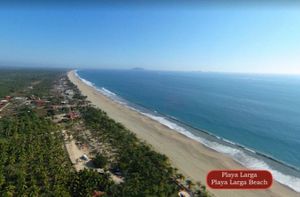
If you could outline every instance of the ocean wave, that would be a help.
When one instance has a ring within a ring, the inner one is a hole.
[[[110,98],[114,101],[119,103],[133,110],[158,122],[174,131],[178,132],[187,137],[197,141],[207,147],[216,151],[224,154],[229,156],[237,162],[246,167],[251,169],[264,170],[269,170],[272,174],[275,180],[282,184],[287,186],[297,192],[300,192],[300,178],[290,175],[285,174],[275,169],[269,165],[264,161],[254,157],[247,153],[247,151],[253,154],[258,154],[255,151],[243,146],[237,144],[231,141],[218,136],[210,135],[223,142],[229,144],[229,145],[222,144],[215,141],[212,141],[202,137],[197,136],[192,133],[183,127],[169,120],[165,117],[158,115],[158,112],[153,112],[156,114],[147,113],[142,111],[135,107],[130,106],[128,102],[123,99],[113,92],[103,87],[99,89],[91,82],[84,79],[79,76],[75,70],[75,75],[81,80],[89,86],[93,87],[104,95]],[[238,148],[234,148],[235,145]]]
[[[116,96],[116,94],[109,90],[103,87],[101,88],[101,92],[105,94],[107,96]]]
[[[76,77],[77,77],[83,82],[87,85],[92,87],[95,88],[96,88],[95,84],[85,79],[80,77],[77,72],[77,70],[74,71]]]
[[[265,162],[249,155],[244,151],[237,148],[230,147],[225,145],[196,136],[184,128],[168,120],[164,117],[156,116],[148,113],[140,112],[144,115],[152,119],[157,121],[171,129],[176,131],[186,136],[199,142],[209,148],[221,153],[225,154],[229,156],[242,165],[248,168],[252,169],[263,170],[267,170],[271,171],[275,180],[282,184],[286,185],[296,191],[300,193],[300,178],[288,175],[285,174],[274,169]],[[230,144],[235,145],[237,144],[233,142],[224,138],[216,137]],[[257,153],[249,148],[243,148],[246,150],[253,153]]]
[[[246,149],[246,150],[255,154],[257,154],[257,152],[253,150],[246,147],[243,148]]]
[[[113,92],[105,88],[106,87],[99,88],[93,83],[83,78],[78,75],[77,70],[74,70],[75,76],[78,78],[87,85],[94,88],[99,92],[100,92],[106,96],[115,100],[121,103],[122,104],[124,104],[124,102],[122,102],[120,97],[119,97]]]
[[[237,144],[231,141],[224,138],[221,138],[222,140],[228,143],[233,145],[237,145]]]

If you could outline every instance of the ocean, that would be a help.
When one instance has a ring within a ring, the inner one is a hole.
[[[288,186],[296,191],[300,192],[300,76],[292,75],[235,74],[196,72],[178,72],[131,70],[93,70],[83,69],[77,71],[77,75],[86,83],[96,88],[101,92],[112,99],[145,115],[185,135],[198,141],[208,147],[228,155],[241,164],[249,168],[270,170],[277,181]]]

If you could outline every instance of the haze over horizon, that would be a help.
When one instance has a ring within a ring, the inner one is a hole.
[[[207,6],[194,8],[175,6],[145,6],[141,7],[131,6],[99,6],[90,7],[46,7],[0,7],[0,43],[0,64],[6,66],[12,66],[77,67],[127,69],[140,67],[151,70],[170,70],[257,73],[275,73],[300,74],[300,25],[300,9],[296,7],[281,7],[253,6],[248,8],[242,7],[219,7]]]

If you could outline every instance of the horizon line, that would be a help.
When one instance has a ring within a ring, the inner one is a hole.
[[[75,70],[84,70],[82,69],[91,70],[133,70],[139,72],[148,71],[171,72],[184,72],[189,73],[187,72],[194,73],[211,73],[230,74],[248,74],[267,75],[300,75],[300,72],[257,72],[253,71],[249,72],[235,71],[222,71],[204,70],[179,70],[161,69],[151,69],[139,67],[136,70],[136,67],[130,68],[101,68],[89,67],[85,68],[79,67],[73,67],[75,68],[70,68],[68,69]]]
[[[203,70],[190,70],[170,69],[154,69],[134,66],[130,68],[123,68],[95,67],[81,67],[73,66],[75,67],[50,64],[48,66],[52,65],[50,66],[52,67],[45,67],[45,65],[39,65],[41,66],[33,65],[32,66],[26,65],[22,65],[16,66],[6,65],[0,64],[0,69],[4,68],[7,69],[56,69],[77,70],[85,69],[94,70],[133,70],[142,72],[143,71],[150,71],[167,72],[171,72],[202,73],[209,73],[230,74],[237,74],[268,75],[291,75],[296,76],[300,75],[300,71],[298,72],[274,72],[270,71],[270,72],[249,71],[231,71]]]

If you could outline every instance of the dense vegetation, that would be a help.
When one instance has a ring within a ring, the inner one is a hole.
[[[118,157],[117,162],[111,165],[119,169],[125,178],[125,183],[117,186],[117,189],[114,189],[113,196],[170,196],[175,195],[178,190],[177,186],[174,182],[173,178],[175,174],[175,170],[170,165],[166,156],[160,154],[154,151],[146,144],[138,140],[134,134],[126,129],[125,127],[111,119],[103,111],[90,107],[82,109],[82,115],[91,130],[103,140],[108,142],[114,146],[117,150]]]
[[[68,193],[67,186],[67,180],[71,167],[63,149],[61,139],[57,132],[57,128],[47,120],[37,117],[37,115],[28,110],[24,110],[14,117],[0,119],[0,193],[9,196],[15,195],[22,196],[37,196],[38,194],[53,195],[64,194]]]
[[[103,155],[99,154],[98,153],[94,159],[93,160],[93,165],[94,163],[95,167],[100,168],[104,168],[107,164],[107,160]]]
[[[29,95],[32,94],[41,97],[49,93],[50,84],[56,79],[58,75],[62,74],[66,71],[61,70],[37,69],[3,69],[3,67],[0,71],[0,98],[9,95],[14,95],[18,93],[25,93]],[[28,88],[32,86],[35,88]]]
[[[106,190],[112,185],[112,182],[107,174],[99,174],[96,172],[85,170],[78,172],[74,170],[63,147],[63,139],[60,129],[57,125],[51,122],[49,118],[39,112],[39,110],[17,105],[13,105],[10,110],[16,111],[14,113],[2,112],[0,119],[0,196],[91,196],[93,191]],[[24,70],[12,69],[0,69],[0,97],[8,95],[29,97],[30,96],[50,98],[52,85],[63,73],[61,70],[44,70],[28,69]]]
[[[167,157],[152,150],[148,145],[141,141],[121,124],[111,119],[102,111],[86,105],[80,109],[83,121],[97,141],[110,145],[113,149],[114,160],[98,153],[93,160],[94,166],[109,169],[122,177],[124,182],[120,184],[113,182],[109,173],[105,172],[99,173],[92,170],[84,170],[77,172],[72,166],[64,147],[63,137],[61,132],[62,126],[52,122],[49,114],[40,112],[51,106],[39,107],[26,106],[12,102],[11,107],[4,112],[0,118],[0,196],[74,196],[78,197],[93,196],[146,196],[176,196],[179,188],[175,181],[181,176],[169,163]],[[59,70],[0,70],[0,96],[10,95],[30,97],[32,94],[36,97],[43,97],[52,104],[60,103],[62,98],[50,92],[54,81],[59,79],[63,73]],[[76,99],[84,100],[85,99],[74,86],[69,86],[75,90],[74,103]],[[196,194],[200,196],[208,196],[204,188]],[[10,109],[15,113],[7,113]]]
[[[27,109],[23,109],[17,116],[8,118],[0,119],[0,192],[1,196],[90,196],[94,190],[107,191],[112,184],[107,174],[100,175],[96,172],[85,170],[77,173],[73,169],[63,148],[63,144],[61,134],[56,126],[47,119],[39,117],[33,112]]]
[[[100,174],[95,171],[89,170],[83,170],[72,174],[69,183],[69,187],[71,195],[75,197],[81,197],[92,196],[93,193],[97,191],[109,191],[113,184],[108,174]],[[104,195],[107,196],[109,195]]]

